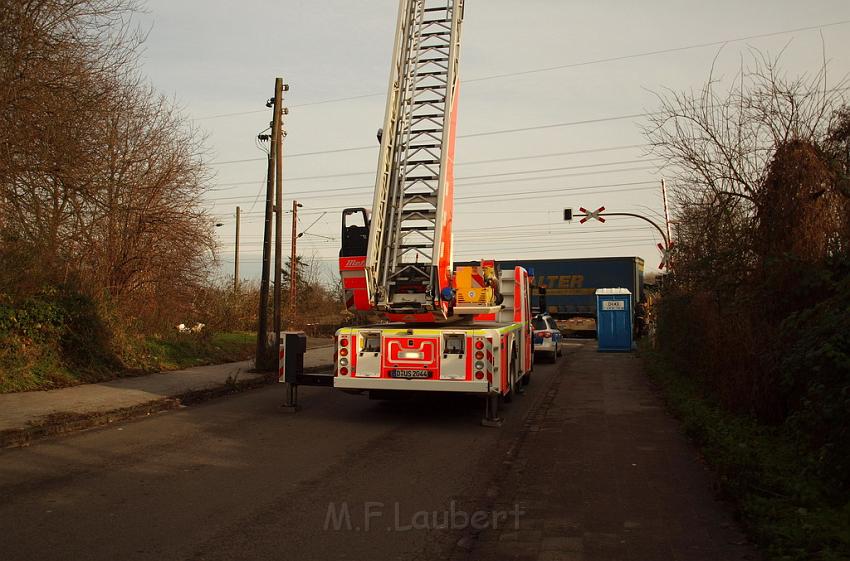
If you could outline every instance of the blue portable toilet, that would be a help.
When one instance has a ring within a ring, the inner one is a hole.
[[[597,302],[597,329],[598,351],[628,352],[632,350],[633,338],[633,308],[631,291],[624,288],[602,288],[595,291]]]

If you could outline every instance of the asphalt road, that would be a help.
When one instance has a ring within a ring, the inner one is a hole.
[[[413,401],[378,402],[324,388],[301,388],[301,413],[281,413],[282,387],[272,386],[135,421],[39,443],[29,448],[0,451],[0,522],[3,528],[2,558],[7,561],[67,559],[106,560],[231,560],[437,559],[469,540],[466,531],[423,527],[442,524],[425,512],[473,512],[493,501],[491,490],[506,469],[506,460],[529,429],[525,420],[541,407],[546,389],[569,359],[569,354],[556,365],[538,365],[527,392],[503,408],[504,427],[496,429],[479,426],[483,404],[473,398],[429,396]]]

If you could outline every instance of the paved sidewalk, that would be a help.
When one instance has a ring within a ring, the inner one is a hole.
[[[225,364],[196,367],[135,377],[122,378],[107,382],[83,385],[53,390],[0,394],[0,447],[25,444],[34,438],[104,424],[118,419],[138,416],[179,406],[183,401],[205,395],[215,395],[263,383],[268,375],[249,372],[253,365],[253,360]],[[318,370],[333,367],[333,346],[308,349],[304,360],[305,370]]]
[[[677,421],[669,415],[642,370],[640,359],[634,354],[598,353],[592,340],[567,356],[537,411],[526,420],[528,434],[510,461],[510,471],[499,484],[497,510],[510,511],[516,503],[525,511],[516,530],[513,523],[503,528],[483,530],[473,549],[461,557],[491,561],[514,559],[534,561],[650,560],[715,561],[759,558],[737,527],[731,514],[713,496],[710,478],[695,449],[683,435]]]

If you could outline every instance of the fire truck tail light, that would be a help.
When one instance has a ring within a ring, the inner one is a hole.
[[[349,343],[348,340],[348,338],[343,337],[342,339],[341,337],[339,344],[343,347],[347,347]]]
[[[344,358],[340,358],[339,361],[340,366],[347,366],[349,363],[348,359],[343,357]]]
[[[476,371],[475,374],[475,378],[479,380],[482,380],[484,377],[484,373],[481,371]]]
[[[479,340],[475,342],[475,348],[478,350],[483,350],[485,345],[483,341]]]
[[[476,359],[478,360],[482,360],[484,357],[484,352],[482,351],[476,351],[475,356]]]
[[[349,373],[348,368],[344,367],[341,367],[339,370],[339,374],[343,376],[345,376]]]
[[[339,356],[344,357],[348,355],[348,350],[345,348],[343,348],[339,350]]]

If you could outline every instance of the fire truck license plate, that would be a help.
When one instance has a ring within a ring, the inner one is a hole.
[[[431,372],[427,370],[390,370],[388,375],[392,378],[403,378],[412,379],[431,378]]]

